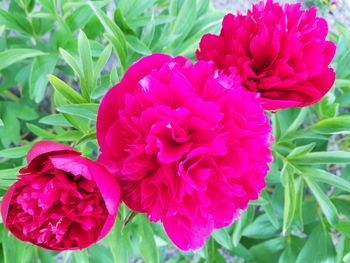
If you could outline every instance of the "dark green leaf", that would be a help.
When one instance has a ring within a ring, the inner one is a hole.
[[[306,243],[302,249],[295,263],[334,263],[336,255],[334,246],[328,232],[324,230],[321,226],[319,226],[314,228],[311,234]]]
[[[336,207],[334,205],[327,196],[317,184],[314,180],[307,176],[304,177],[304,178],[311,191],[315,197],[320,206],[328,221],[332,226],[335,226],[338,222],[339,219]]]

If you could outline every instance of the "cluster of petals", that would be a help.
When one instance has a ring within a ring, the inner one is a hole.
[[[269,147],[271,140],[269,120],[259,102],[259,94],[250,92],[241,87],[239,77],[229,77],[218,72],[214,72],[210,63],[203,61],[194,64],[185,57],[172,57],[162,54],[154,54],[141,59],[130,67],[119,84],[108,91],[101,102],[97,122],[97,138],[100,146],[101,154],[98,160],[119,180],[122,190],[122,199],[132,210],[147,214],[152,222],[161,221],[169,237],[179,248],[184,250],[200,248],[213,229],[228,226],[239,216],[239,209],[246,209],[249,201],[257,198],[265,183],[264,179],[268,170],[268,163],[272,159]]]
[[[266,0],[254,5],[245,16],[240,13],[236,15],[228,14],[224,18],[220,35],[207,34],[202,37],[199,49],[196,53],[198,60],[213,61],[216,68],[228,74],[234,69],[242,77],[242,85],[247,89],[261,94],[264,108],[270,110],[293,107],[301,107],[316,103],[329,91],[335,81],[335,74],[329,65],[335,53],[335,45],[330,41],[325,41],[328,31],[327,20],[316,16],[316,8],[301,10],[301,4],[283,4],[275,3],[271,0]]]
[[[118,209],[120,197],[120,190],[117,182],[107,170],[95,162],[83,157],[71,147],[54,142],[42,141],[32,147],[27,156],[28,166],[20,170],[21,175],[19,180],[11,186],[4,196],[2,203],[2,215],[5,226],[20,240],[29,242],[46,249],[55,250],[82,249],[96,242],[105,236],[113,225]]]

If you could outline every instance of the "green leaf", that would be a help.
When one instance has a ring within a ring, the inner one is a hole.
[[[149,25],[152,18],[153,17],[141,17],[133,19],[129,21],[128,20],[129,25],[133,27],[143,27]],[[154,16],[154,25],[158,25],[167,24],[175,20],[177,18],[174,16],[161,15],[157,16]]]
[[[144,55],[148,55],[152,54],[151,50],[140,40],[136,37],[132,35],[127,35],[125,36],[128,44],[131,49],[140,54]]]
[[[75,250],[73,253],[73,262],[78,263],[89,263],[90,261],[89,262],[89,257],[87,251],[87,249],[82,249],[84,250]]]
[[[283,238],[282,237],[278,237],[260,243],[250,248],[251,253],[254,255],[254,259],[258,259],[259,260],[255,262],[277,262],[278,257],[279,253],[278,252],[282,250],[285,246],[285,242]]]
[[[138,219],[138,223],[139,235],[141,239],[139,245],[139,247],[140,253],[145,262],[146,263],[158,263],[159,259],[158,250],[155,242],[153,230],[150,225],[150,222],[146,219],[144,215],[139,215]]]
[[[81,138],[83,137],[83,133],[80,131],[73,130],[69,130],[56,136],[55,139],[56,141],[65,142],[77,141]]]
[[[47,54],[43,52],[38,50],[32,49],[10,49],[12,50],[8,50],[1,52],[0,53],[0,62],[1,60],[0,66],[0,70],[1,70],[9,66],[14,63],[18,62],[27,58],[41,56]]]
[[[336,230],[346,234],[349,235],[350,235],[350,222],[348,221],[339,221],[335,228],[336,228]]]
[[[263,214],[255,219],[255,221],[247,226],[244,230],[242,234],[244,236],[252,238],[261,239],[272,237],[274,235],[278,232],[278,229],[273,226],[270,221],[266,214]]]
[[[25,35],[29,35],[30,36],[33,34],[32,29],[30,24],[26,18],[22,16],[17,14],[13,14],[2,9],[0,9],[0,25],[4,25],[7,29],[19,32]]]
[[[305,107],[306,108],[301,108],[301,109],[297,117],[287,129],[284,135],[286,138],[287,136],[287,135],[297,130],[303,123],[307,114],[309,109]]]
[[[55,135],[33,124],[28,123],[26,124],[28,128],[28,129],[39,137],[49,139],[54,139]]]
[[[350,133],[350,116],[340,116],[338,117],[330,118],[322,120],[319,122],[311,126],[311,128],[322,134],[333,134]]]
[[[117,54],[122,67],[125,69],[126,63],[126,42],[124,34],[118,26],[100,10],[92,3],[94,2],[89,2],[89,4],[92,9],[105,29],[107,33],[106,35],[109,40],[113,45]]]
[[[48,82],[46,75],[49,74],[53,73],[55,67],[57,62],[57,55],[53,54],[52,55],[40,56],[36,57],[32,65],[31,70],[29,81],[30,98],[35,100],[36,103],[38,103],[44,98],[45,92]]]
[[[301,164],[305,165],[316,164],[321,164],[342,163],[350,163],[350,152],[340,151],[333,151],[329,152],[314,152],[308,153],[300,157],[290,158],[288,159],[295,164]]]
[[[78,38],[78,49],[82,67],[83,71],[83,75],[84,77],[81,81],[81,90],[84,97],[89,101],[90,99],[90,95],[95,85],[94,86],[93,66],[91,50],[90,46],[89,41],[84,32],[82,31],[81,31]]]
[[[0,126],[4,126],[4,124],[1,118],[0,120]]]
[[[297,194],[296,201],[295,218],[296,222],[299,226],[302,231],[304,226],[303,221],[303,212],[302,214],[303,208],[303,204],[304,186],[304,182],[302,178],[300,177],[299,176],[299,180],[296,181]]]
[[[334,246],[328,232],[324,230],[321,226],[319,226],[314,228],[305,244],[297,258],[296,263],[334,263],[335,261],[336,255]]]
[[[308,186],[315,197],[321,208],[326,217],[328,222],[333,226],[337,224],[339,219],[338,216],[337,210],[333,203],[332,203],[328,197],[317,184],[314,180],[307,176],[303,176]]]
[[[38,249],[38,254],[40,261],[40,262],[51,263],[55,263],[57,262],[55,258],[55,254],[52,253],[52,251],[42,249]]]
[[[114,225],[112,229],[106,238],[111,249],[112,254],[114,259],[114,263],[127,263],[128,261],[128,253],[127,248],[128,236],[127,238],[128,233],[124,231],[122,233],[121,228],[121,222],[117,220]]]
[[[241,212],[241,217],[235,221],[235,227],[232,236],[232,242],[235,247],[236,247],[239,245],[242,234],[246,226],[250,224],[253,218],[254,214],[253,208],[250,205],[247,210]]]
[[[284,204],[283,225],[283,234],[285,234],[288,229],[291,225],[294,218],[296,207],[296,198],[297,200],[296,193],[296,189],[294,181],[295,179],[292,173],[287,172],[286,177],[287,177],[285,186],[284,197]],[[287,168],[286,171],[288,171]]]
[[[262,207],[265,211],[270,221],[275,228],[279,228],[280,227],[280,223],[277,217],[276,212],[273,207],[272,204],[272,202],[268,194],[263,190],[261,197],[262,197],[266,200],[266,204],[263,204]]]
[[[196,12],[196,0],[184,0],[178,15],[175,21],[174,20],[173,28],[171,33],[175,35],[179,34],[184,38],[189,32],[193,26],[195,22],[197,17]],[[174,43],[175,45],[179,42],[175,41]]]
[[[112,49],[112,45],[108,44],[100,55],[99,58],[96,63],[94,75],[96,77],[100,74],[108,61],[111,55]]]
[[[106,37],[113,46],[118,58],[121,65],[122,71],[124,71],[126,67],[126,63],[127,53],[126,49],[123,48],[122,45],[121,41],[112,35],[111,35],[107,33],[105,35]]]
[[[47,76],[51,84],[57,92],[58,92],[63,96],[70,102],[74,104],[84,103],[85,101],[83,97],[77,92],[69,86],[64,82],[58,78],[52,75],[49,75]]]
[[[78,104],[66,105],[58,107],[57,110],[63,113],[66,113],[75,115],[88,119],[96,121],[97,113],[99,105],[97,104],[90,103],[88,104]]]
[[[111,252],[111,248],[110,250],[109,247],[102,245],[99,241],[99,243],[93,245],[89,247],[88,248],[89,253],[91,258],[91,262],[94,263],[119,263],[121,262],[115,261],[113,261],[113,257]],[[105,241],[107,239],[106,237]]]
[[[231,250],[233,247],[232,241],[228,233],[226,228],[222,228],[220,229],[215,229],[212,234],[212,236],[215,240],[217,242],[226,249],[229,250]]]
[[[335,103],[336,98],[334,94],[332,92],[328,92],[324,97],[318,104],[320,118],[331,118],[335,117],[338,113],[339,105],[338,103]]]
[[[41,123],[54,126],[65,126],[70,127],[72,126],[65,118],[62,114],[54,114],[43,117],[39,121],[39,123]]]
[[[21,166],[19,167],[12,168],[6,169],[1,169],[0,172],[0,180],[13,180],[19,178],[17,177],[19,174],[19,170],[23,167]]]
[[[317,144],[313,142],[313,143],[308,144],[300,146],[295,148],[288,154],[287,158],[295,158],[300,157],[312,151],[316,145]]]
[[[0,157],[5,158],[19,158],[24,157],[30,148],[31,146],[31,144],[23,146],[22,146],[5,149],[0,151]]]
[[[299,169],[306,175],[304,176],[306,176],[318,182],[324,183],[335,186],[336,187],[345,191],[350,192],[350,182],[340,177],[330,173],[324,170],[315,168],[307,167],[303,167]]]
[[[115,66],[113,66],[110,74],[110,82],[111,86],[113,86],[119,83],[120,81],[120,80],[117,69]]]
[[[33,257],[32,250],[28,248],[26,248],[27,243],[19,240],[9,233],[3,224],[1,224],[1,229],[0,227],[1,235],[1,240],[3,256],[4,263],[26,263],[26,256],[29,255]],[[35,262],[34,258],[33,261],[31,262]]]
[[[79,78],[80,80],[83,76],[83,75],[79,66],[75,58],[69,53],[65,50],[61,48],[60,47],[59,51],[61,55],[67,64],[72,68],[75,73]]]

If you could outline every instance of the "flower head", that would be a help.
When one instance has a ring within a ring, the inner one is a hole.
[[[119,205],[120,191],[118,183],[102,166],[86,158],[81,157],[79,152],[68,146],[48,141],[41,141],[32,147],[27,156],[28,166],[20,170],[21,175],[19,180],[7,191],[2,202],[2,215],[4,223],[8,230],[21,240],[30,242],[46,249],[55,250],[82,249],[96,242],[106,235],[113,225]]]
[[[179,248],[184,250],[200,248],[213,229],[228,226],[239,216],[239,209],[246,209],[249,201],[258,198],[258,194],[265,185],[264,178],[268,170],[268,162],[272,159],[269,147],[271,139],[269,121],[259,101],[258,94],[249,92],[240,87],[240,78],[228,77],[218,72],[212,73],[212,64],[202,61],[195,64],[183,57],[172,57],[162,54],[156,54],[143,58],[129,68],[121,82],[108,91],[100,105],[97,121],[97,138],[100,146],[101,154],[98,161],[104,164],[120,181],[122,188],[122,200],[133,210],[147,214],[152,222],[161,221],[169,237]]]
[[[325,40],[328,32],[327,22],[322,18],[316,17],[316,8],[301,10],[301,4],[283,4],[275,3],[271,0],[254,5],[247,15],[237,14],[238,15],[228,14],[224,18],[220,35],[207,34],[202,37],[199,49],[196,53],[198,60],[213,61],[216,68],[222,70],[228,75],[234,68],[242,78],[242,84],[246,89],[260,93],[262,98],[264,108],[271,110],[296,106],[301,107],[316,103],[327,93],[334,83],[335,75],[334,70],[328,67],[335,53],[335,45],[331,42]]]

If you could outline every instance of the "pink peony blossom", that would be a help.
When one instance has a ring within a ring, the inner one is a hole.
[[[32,147],[27,156],[28,166],[20,170],[21,175],[19,180],[9,188],[2,201],[2,217],[6,228],[22,241],[27,241],[46,249],[55,250],[82,249],[96,242],[105,236],[113,226],[118,209],[120,197],[120,191],[119,186],[115,179],[99,164],[81,156],[79,152],[68,146],[50,141],[41,141]]]
[[[133,210],[146,214],[152,222],[161,221],[171,240],[182,250],[197,249],[201,247],[214,228],[229,226],[239,215],[239,209],[246,209],[249,201],[258,198],[258,194],[265,185],[264,178],[269,168],[267,164],[272,158],[269,146],[271,139],[269,121],[258,101],[258,94],[249,92],[241,88],[239,78],[230,78],[217,72],[212,75],[212,64],[202,61],[195,64],[183,57],[172,57],[162,54],[154,54],[141,59],[130,67],[121,82],[108,91],[100,105],[97,121],[97,138],[100,146],[101,154],[98,161],[105,165],[119,179],[122,189],[122,200]]]
[[[260,92],[264,108],[270,110],[292,107],[296,106],[301,107],[318,102],[331,88],[335,79],[334,70],[328,67],[335,53],[335,45],[331,42],[325,40],[328,32],[327,22],[322,18],[316,17],[316,7],[306,10],[300,10],[301,4],[283,4],[275,3],[271,0],[267,0],[266,4],[262,1],[251,8],[246,15],[238,14],[228,14],[224,18],[220,35],[207,34],[202,37],[200,44],[200,49],[196,53],[198,60],[213,61],[216,68],[230,74],[232,67],[242,78],[242,85],[250,91]]]

